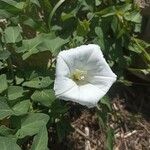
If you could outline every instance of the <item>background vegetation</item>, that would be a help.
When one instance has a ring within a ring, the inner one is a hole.
[[[130,0],[62,0],[58,1],[54,0],[0,0],[0,125],[0,149],[15,150],[23,149],[26,142],[29,138],[33,142],[30,147],[31,150],[44,150],[48,149],[48,129],[52,129],[57,138],[60,142],[72,128],[70,124],[70,120],[67,119],[67,115],[70,108],[67,103],[60,101],[54,97],[53,84],[55,76],[55,58],[59,51],[84,44],[93,43],[99,44],[107,60],[113,70],[118,76],[118,82],[130,85],[137,81],[130,77],[131,73],[142,79],[142,84],[150,80],[150,55],[148,49],[150,45],[139,38],[141,30],[141,16],[139,7]],[[109,103],[104,98],[100,105],[101,109],[99,114],[103,114],[100,118],[105,129],[107,125],[107,114],[111,109]],[[113,145],[111,138],[112,130],[108,126],[108,149],[112,149]]]

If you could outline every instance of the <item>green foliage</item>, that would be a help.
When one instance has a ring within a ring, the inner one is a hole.
[[[54,91],[50,89],[49,91],[49,89],[45,89],[45,90],[38,91],[36,90],[31,97],[32,100],[36,102],[38,102],[45,106],[51,106],[52,103],[55,99]]]
[[[0,60],[7,60],[9,57],[11,53],[7,50],[3,51],[0,50]]]
[[[40,89],[48,87],[52,82],[53,81],[49,78],[51,77],[39,77],[41,76],[34,78],[29,81],[27,81],[22,84],[22,86],[33,88]]]
[[[17,116],[23,115],[27,114],[30,108],[30,106],[31,104],[29,100],[26,100],[19,102],[15,105],[13,107],[14,114]]]
[[[97,0],[93,1],[87,0],[78,0],[74,1],[64,0],[57,1],[43,0],[0,0],[0,124],[0,145],[2,145],[0,149],[16,149],[14,150],[20,149],[19,146],[22,147],[22,141],[31,136],[34,138],[31,148],[33,150],[47,149],[48,137],[47,128],[53,127],[59,140],[61,141],[71,129],[70,124],[66,118],[68,110],[69,109],[66,104],[62,103],[54,96],[53,87],[55,72],[54,74],[56,55],[62,50],[78,46],[82,44],[94,43],[99,44],[107,61],[117,75],[119,79],[125,79],[125,73],[127,70],[139,77],[149,82],[150,55],[148,49],[150,45],[138,38],[138,34],[140,33],[141,20],[140,9],[131,1],[119,1]],[[113,133],[107,124],[111,110],[111,106],[107,98],[101,100],[100,109],[98,112],[100,123],[105,132],[107,131],[107,141],[108,149],[112,149],[113,145],[112,139]]]
[[[44,125],[43,128],[42,126],[39,132],[34,138],[33,143],[31,149],[32,150],[48,150],[47,146],[48,144],[48,136],[47,129]]]
[[[105,146],[107,150],[113,150],[114,142],[114,132],[112,128],[111,129],[109,122],[109,118],[112,116],[110,115],[112,111],[111,104],[108,97],[106,96],[104,96],[101,100],[98,106],[96,107],[98,107],[97,114],[99,121],[99,123],[103,131],[105,132],[106,136],[106,141],[105,145],[107,146]]]
[[[7,136],[13,134],[13,130],[6,127],[7,126],[1,125],[0,128],[0,136]]]
[[[3,96],[0,101],[0,120],[2,120],[4,118],[13,114],[13,110],[11,109],[7,103],[7,101],[6,103],[3,99]]]
[[[107,137],[106,146],[108,150],[113,150],[114,140],[114,132],[112,128],[108,128],[107,131]]]
[[[45,114],[41,113],[32,113],[30,114],[26,117],[22,119],[21,120],[22,124],[21,122],[21,128],[17,131],[16,136],[19,138],[24,138],[26,136],[31,136],[38,133],[42,126],[46,125],[49,119],[49,116]]]
[[[1,93],[5,90],[6,90],[8,86],[6,76],[7,75],[3,74],[1,75],[0,76],[0,93]]]
[[[23,93],[24,93],[23,87],[19,86],[9,86],[8,91],[8,99],[10,100],[14,100],[18,98],[23,97]]]
[[[56,131],[57,129],[58,138],[60,142],[61,142],[66,135],[71,131],[73,130],[70,124],[71,123],[65,120],[60,120],[62,121],[57,122]]]
[[[16,139],[5,137],[0,136],[0,145],[1,145],[0,149],[3,150],[11,150],[9,149],[14,150],[21,150],[21,149],[16,143]]]
[[[3,38],[5,43],[14,43],[18,42],[22,40],[21,32],[19,28],[20,27],[14,26],[10,26],[12,27],[8,27],[4,30],[4,34]]]

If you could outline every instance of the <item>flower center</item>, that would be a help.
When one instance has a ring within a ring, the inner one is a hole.
[[[81,71],[83,70],[76,69],[72,74],[72,76],[71,76],[74,81],[84,81],[87,74],[87,72],[85,71]]]

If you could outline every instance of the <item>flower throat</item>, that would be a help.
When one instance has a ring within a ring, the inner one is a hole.
[[[86,77],[87,73],[88,72],[80,70],[78,69],[74,69],[76,70],[72,73],[71,77],[73,80],[78,82],[79,81],[84,81]]]

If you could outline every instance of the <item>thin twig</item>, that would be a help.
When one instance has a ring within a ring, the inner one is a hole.
[[[136,131],[138,130],[135,130],[131,132],[124,135],[124,138],[128,138],[129,137],[138,132]]]
[[[90,138],[83,132],[79,129],[77,128],[73,125],[72,126],[78,134],[82,135],[83,137],[91,142],[96,145],[96,142]]]
[[[139,121],[137,121],[139,124],[141,126],[146,130],[149,135],[150,133],[150,132],[144,124],[143,124]]]
[[[89,140],[85,140],[85,150],[91,150],[91,145]],[[87,127],[85,127],[85,133],[88,138],[89,136],[89,128]]]
[[[100,109],[99,105],[96,105],[96,108],[100,111],[101,111],[101,107]]]
[[[123,128],[121,128],[121,131],[123,135],[123,139],[124,145],[126,150],[128,150],[127,142],[126,141],[124,137],[125,137],[125,134]]]
[[[137,130],[134,130],[134,131],[124,134],[120,133],[122,134],[118,134],[118,132],[115,136],[115,138],[121,138],[119,137],[123,138],[127,138],[131,136],[136,133],[137,133]]]

